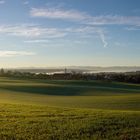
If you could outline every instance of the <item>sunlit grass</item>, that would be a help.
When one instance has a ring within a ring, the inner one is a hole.
[[[132,139],[136,140],[140,139],[140,85],[133,84],[119,83],[114,83],[99,81],[58,81],[36,80],[24,80],[4,78],[0,78],[0,140],[16,140],[14,139],[23,140],[58,140],[74,139],[101,140],[99,139],[108,140],[130,140]]]
[[[139,115],[140,117],[140,112],[136,111],[114,111],[91,109],[93,110],[87,109],[79,109],[65,108],[61,108],[42,106],[20,105],[0,104],[0,114],[1,118],[0,125],[0,139],[33,139],[37,140],[52,139],[113,139],[113,140],[117,139],[121,140],[126,139],[139,139],[140,137],[139,132],[140,126]]]

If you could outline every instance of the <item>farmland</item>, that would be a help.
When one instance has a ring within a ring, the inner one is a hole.
[[[0,139],[30,139],[40,140],[49,139],[92,139],[114,139],[118,140],[133,139],[140,139],[140,85],[136,84],[131,84],[115,82],[97,81],[84,81],[80,80],[76,81],[69,80],[34,80],[7,78],[1,77],[0,80]]]

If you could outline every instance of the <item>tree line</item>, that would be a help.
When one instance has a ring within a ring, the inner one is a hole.
[[[88,73],[80,73],[76,72],[68,73],[56,73],[52,74],[40,73],[36,74],[36,73],[27,72],[13,71],[9,71],[11,70],[6,71],[3,69],[1,69],[0,72],[0,76],[6,77],[21,78],[26,79],[24,78],[33,79],[40,79],[57,80],[89,80],[101,80],[110,82],[114,81],[121,82],[136,83],[140,84],[140,71],[134,72],[115,73],[111,72],[93,73],[92,74]]]

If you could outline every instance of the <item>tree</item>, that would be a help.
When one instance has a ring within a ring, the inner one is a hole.
[[[0,75],[4,75],[5,73],[3,68],[1,68],[0,73]]]

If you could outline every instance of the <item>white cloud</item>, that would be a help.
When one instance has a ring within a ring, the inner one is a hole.
[[[26,56],[35,55],[35,53],[33,52],[19,51],[0,51],[0,57],[8,57],[21,56]]]
[[[0,0],[0,4],[4,4],[6,2],[4,0]]]
[[[54,19],[68,20],[75,21],[79,21],[80,23],[92,25],[124,25],[140,25],[140,17],[138,16],[128,16],[110,15],[92,16],[84,12],[82,12],[75,10],[65,10],[61,8],[52,8],[48,7],[46,8],[31,8],[30,13],[31,16],[34,17],[38,17]]]

